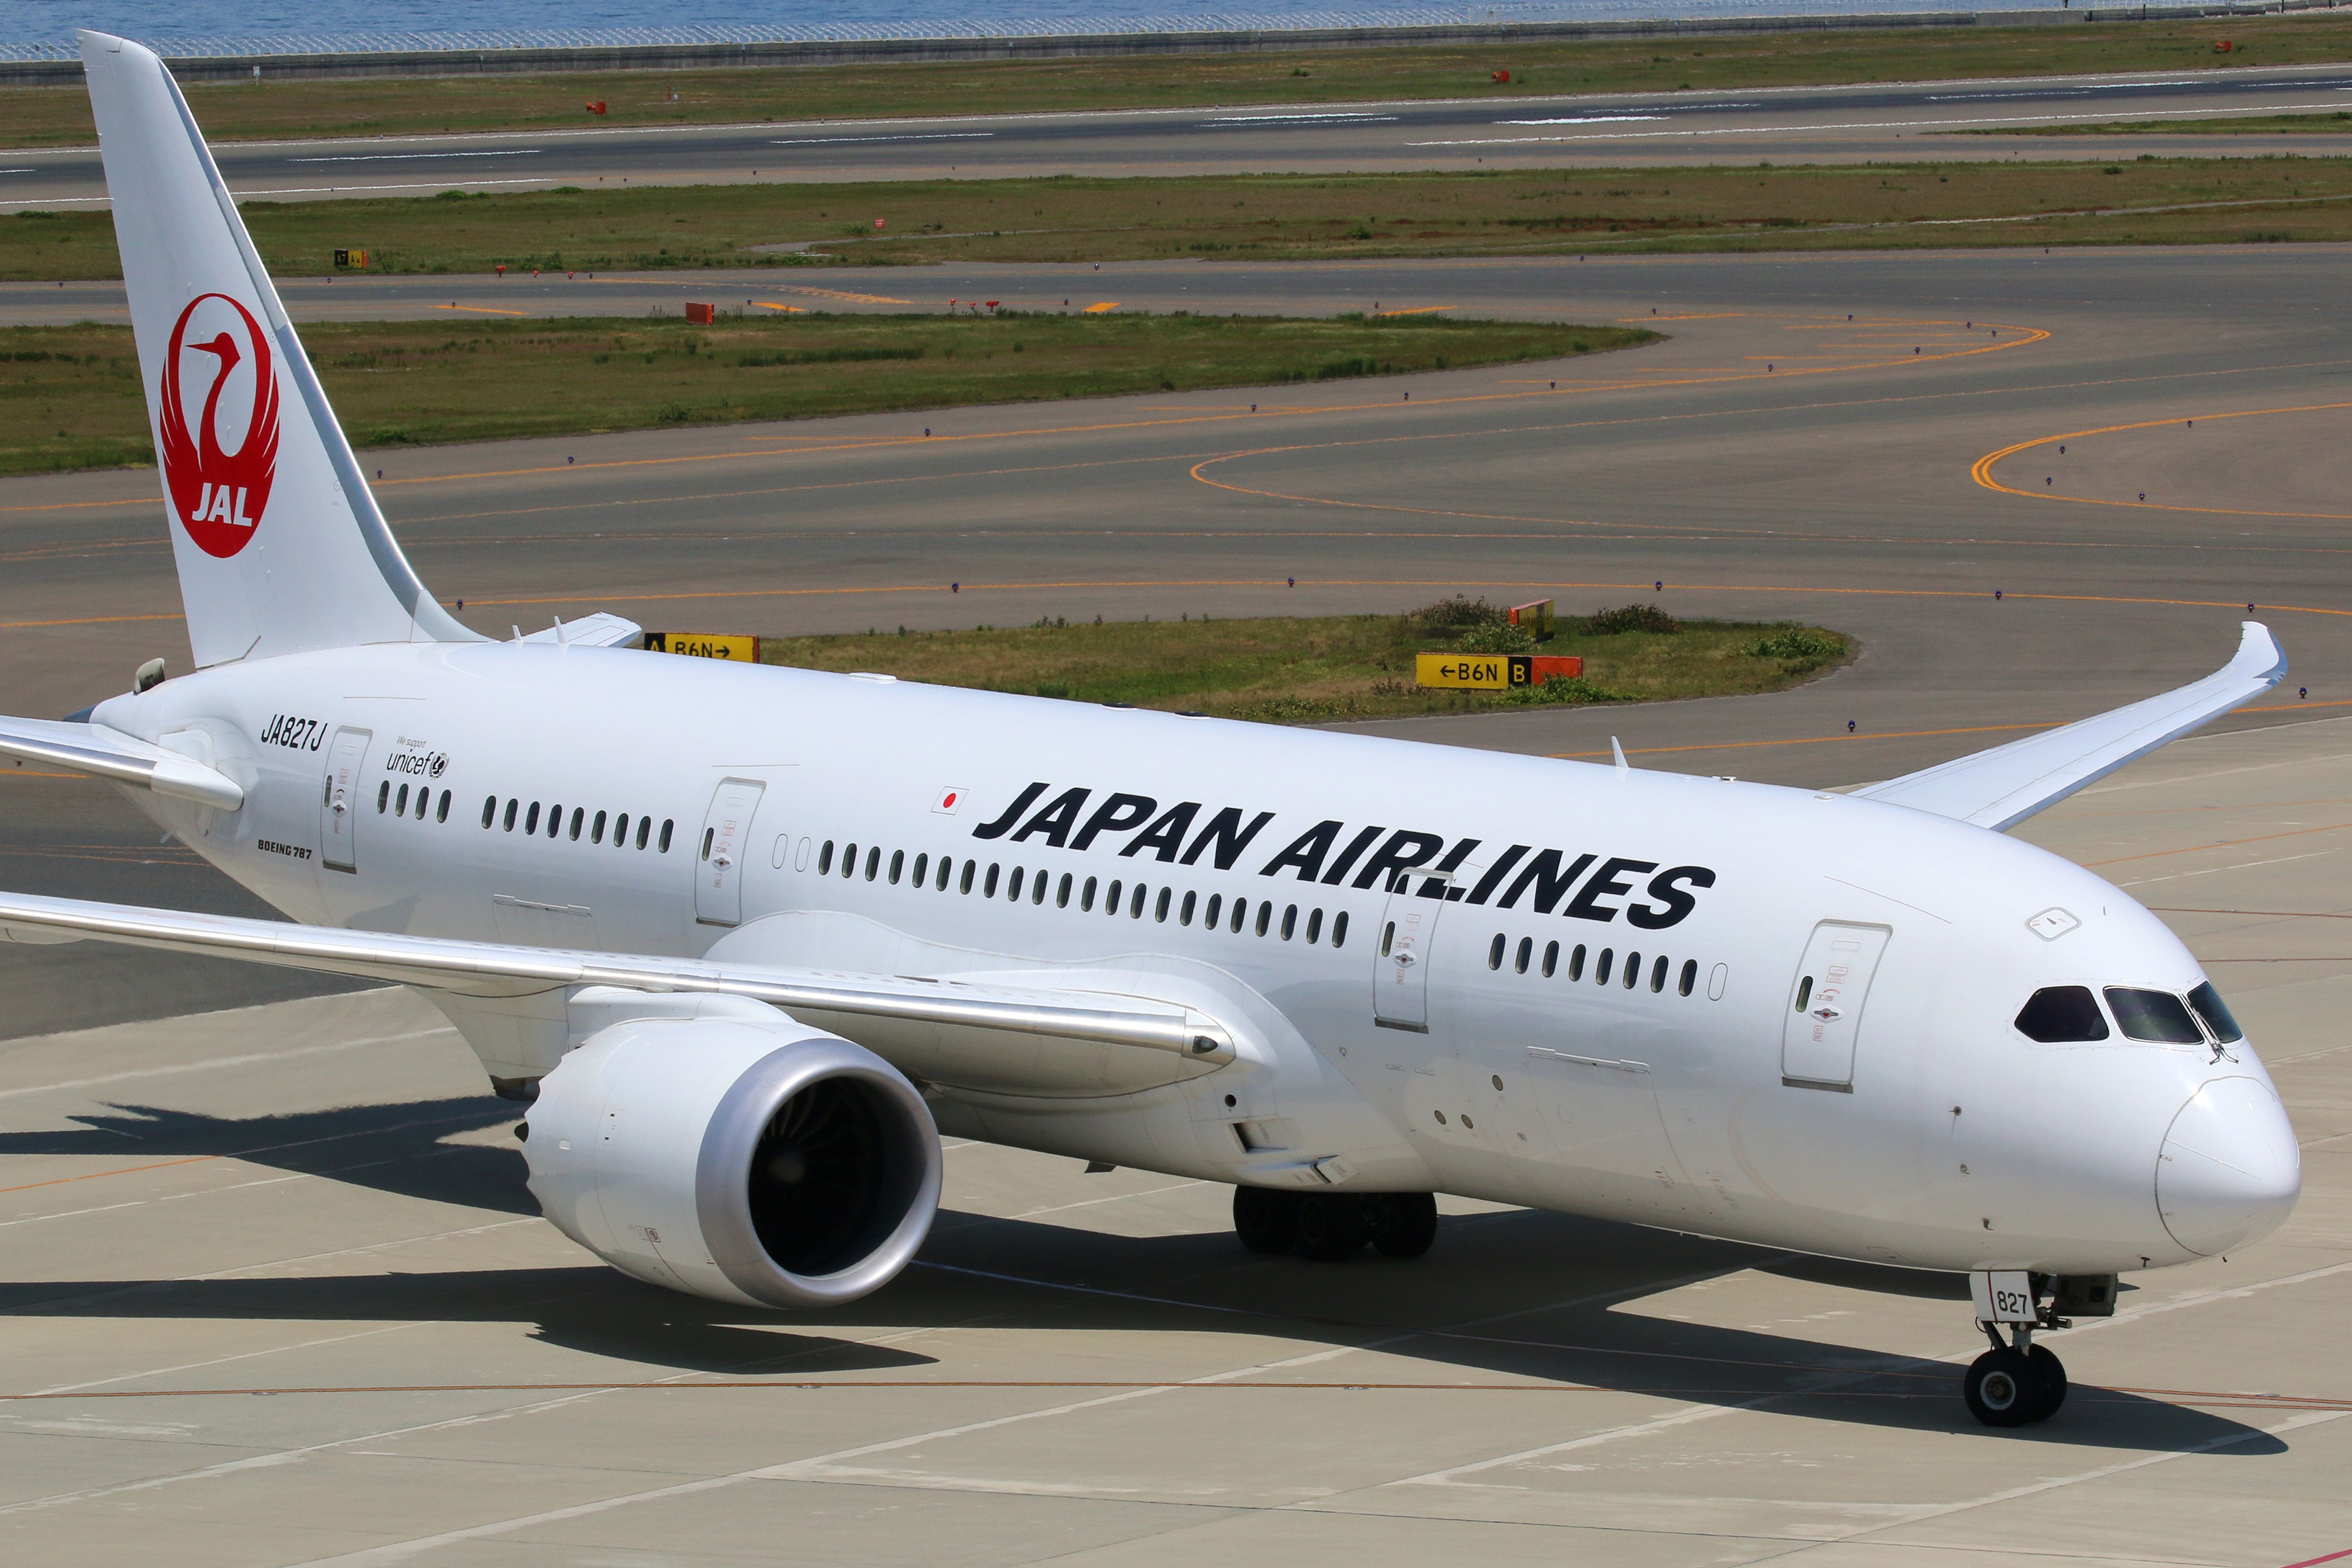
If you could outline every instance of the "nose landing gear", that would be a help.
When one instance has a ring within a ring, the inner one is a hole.
[[[2015,1325],[2014,1344],[2002,1344],[1996,1326],[1986,1324],[1995,1346],[1975,1361],[1964,1374],[1963,1397],[1971,1414],[1983,1425],[1999,1427],[2016,1427],[2046,1420],[2063,1405],[2070,1385],[2062,1363],[2047,1347],[2031,1343],[2032,1326]]]
[[[1296,1251],[1315,1261],[1338,1262],[1351,1257],[1368,1242],[1382,1255],[1403,1260],[1426,1254],[1436,1237],[1437,1215],[1433,1194],[1365,1194],[1343,1192],[1297,1192],[1239,1186],[1234,1196],[1234,1226],[1238,1238],[1250,1251],[1271,1255]]]
[[[2013,1428],[2046,1420],[2063,1405],[2070,1385],[2062,1362],[2046,1347],[2033,1342],[2034,1332],[2072,1327],[2071,1320],[2057,1315],[2062,1308],[2091,1316],[2112,1316],[2116,1284],[2114,1276],[2057,1278],[2019,1270],[1977,1272],[1969,1276],[1979,1326],[1993,1347],[1969,1365],[1963,1382],[1963,1396],[1971,1414],[1985,1426]],[[2011,1331],[2008,1343],[2001,1338],[2004,1326]]]

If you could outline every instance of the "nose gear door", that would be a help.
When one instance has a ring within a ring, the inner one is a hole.
[[[1418,898],[1410,889],[1413,878],[1406,877],[1388,897],[1377,945],[1374,1008],[1378,1026],[1427,1033],[1427,971],[1435,925],[1444,905],[1442,900]]]
[[[373,736],[370,730],[346,727],[337,731],[329,752],[321,798],[320,836],[321,865],[327,869],[352,872],[356,870],[355,840],[363,762]]]
[[[751,825],[765,786],[760,782],[730,777],[719,784],[709,810],[695,864],[697,922],[730,927],[741,922],[741,879],[744,847],[750,841]]]
[[[1862,1013],[1874,973],[1892,933],[1887,927],[1823,921],[1814,929],[1793,983],[1789,1011],[1784,1015],[1782,1079],[1785,1086],[1851,1092]]]

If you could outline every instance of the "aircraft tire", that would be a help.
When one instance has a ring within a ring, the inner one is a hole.
[[[1372,1228],[1369,1203],[1355,1194],[1307,1194],[1297,1196],[1296,1226],[1300,1252],[1310,1259],[1327,1262],[1341,1262],[1353,1255],[1370,1239]]]
[[[2039,1410],[2033,1417],[2035,1421],[2046,1420],[2056,1413],[2065,1401],[2069,1389],[2068,1378],[2062,1363],[2047,1347],[2036,1343],[2028,1352],[2030,1361],[2042,1384],[2042,1395]]]
[[[1377,1200],[1380,1214],[1371,1237],[1375,1248],[1384,1256],[1399,1259],[1419,1258],[1430,1249],[1436,1237],[1438,1218],[1433,1193],[1388,1194]]]
[[[2005,1346],[1987,1352],[1971,1364],[1964,1376],[1963,1395],[1970,1413],[1983,1425],[1997,1427],[2018,1427],[2042,1418],[2049,1412],[2048,1393],[2040,1370],[2030,1357],[2013,1348]]]
[[[1248,1250],[1261,1254],[1280,1254],[1291,1251],[1297,1242],[1297,1196],[1293,1194],[1247,1186],[1236,1186],[1234,1197],[1234,1222],[1237,1237]]]

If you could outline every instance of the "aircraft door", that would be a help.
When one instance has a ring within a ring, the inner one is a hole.
[[[1417,898],[1409,889],[1412,879],[1404,878],[1388,897],[1377,945],[1374,1008],[1376,1025],[1425,1034],[1427,1030],[1427,970],[1437,917],[1444,906],[1441,900]]]
[[[356,825],[360,812],[363,762],[372,739],[371,730],[345,727],[337,731],[329,751],[320,806],[320,841],[321,863],[325,868],[348,872],[356,871],[355,847]]]
[[[695,863],[697,922],[731,927],[740,922],[742,864],[753,817],[765,787],[761,782],[730,777],[719,784],[709,809]]]
[[[1784,1015],[1782,1082],[1788,1086],[1851,1092],[1861,1017],[1874,969],[1892,934],[1886,927],[1823,921],[1814,930],[1792,984],[1789,1011]]]

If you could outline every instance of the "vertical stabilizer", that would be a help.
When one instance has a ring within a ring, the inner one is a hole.
[[[380,642],[478,640],[428,596],[392,536],[181,94],[157,56],[136,43],[89,31],[79,35],[102,154],[191,640],[198,667],[256,657]]]

